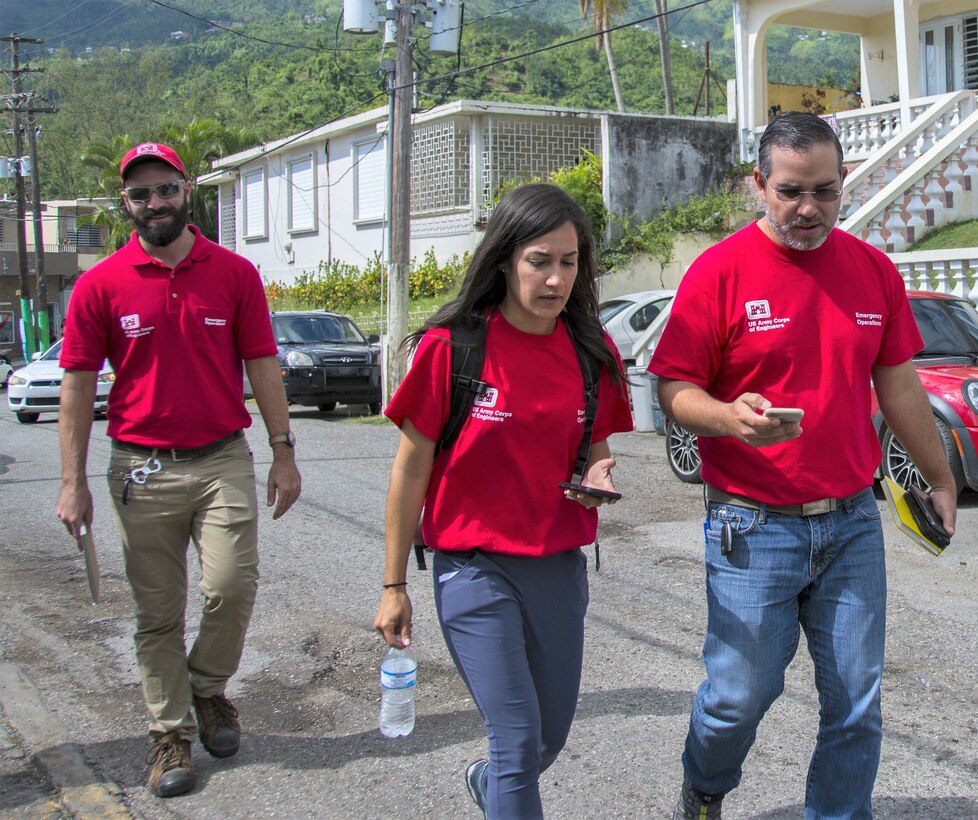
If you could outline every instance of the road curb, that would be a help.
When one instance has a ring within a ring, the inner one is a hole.
[[[69,741],[67,729],[45,706],[35,685],[19,666],[8,663],[0,663],[0,707],[30,752],[31,758],[53,789],[57,790],[65,807],[73,816],[125,818],[133,817],[120,798],[121,791],[116,784],[100,780],[84,759],[76,744]]]

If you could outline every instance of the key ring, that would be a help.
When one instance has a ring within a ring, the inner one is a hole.
[[[142,485],[146,483],[148,476],[162,470],[162,465],[158,458],[150,457],[146,461],[142,466],[134,468],[131,472],[129,477],[133,483]]]

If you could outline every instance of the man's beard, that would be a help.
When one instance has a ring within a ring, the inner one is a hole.
[[[831,232],[824,219],[820,217],[816,220],[795,219],[789,222],[780,222],[772,216],[770,209],[767,209],[766,216],[767,221],[772,230],[785,246],[793,250],[806,251],[817,249],[826,241]],[[794,227],[810,227],[817,224],[827,229],[821,236],[814,238],[800,238],[791,234],[790,229]]]
[[[189,200],[185,199],[180,208],[162,207],[154,210],[146,209],[138,216],[130,211],[130,215],[135,225],[137,235],[143,240],[153,246],[164,247],[175,241],[181,234],[189,221]],[[162,223],[150,223],[151,218],[163,215],[169,215],[173,217],[171,221]]]

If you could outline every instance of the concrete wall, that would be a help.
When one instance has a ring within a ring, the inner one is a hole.
[[[623,294],[647,290],[668,289],[676,289],[682,277],[695,259],[715,242],[706,234],[697,233],[678,236],[675,242],[672,260],[664,266],[654,259],[646,255],[635,256],[627,266],[610,272],[599,279],[599,295],[601,302]]]
[[[607,114],[603,148],[605,199],[611,213],[617,216],[647,218],[667,207],[685,202],[693,194],[703,194],[721,187],[725,173],[737,160],[736,125],[726,122],[673,117],[640,118]]]

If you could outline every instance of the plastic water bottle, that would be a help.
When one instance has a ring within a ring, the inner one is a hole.
[[[401,649],[390,647],[381,664],[380,679],[382,693],[379,720],[379,727],[382,734],[391,738],[410,734],[415,724],[415,690],[417,667],[417,659],[411,646]]]

